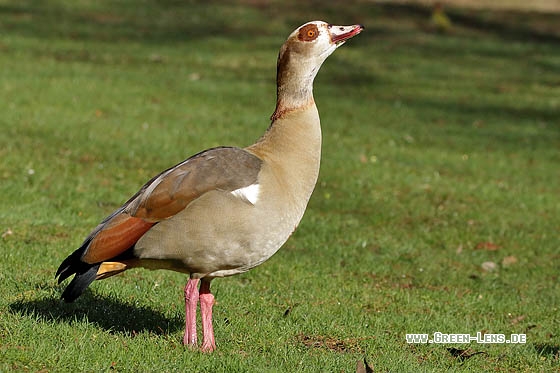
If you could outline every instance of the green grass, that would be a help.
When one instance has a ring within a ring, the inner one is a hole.
[[[451,34],[436,34],[429,29],[429,13],[415,6],[393,6],[364,1],[326,5],[321,2],[218,2],[60,0],[48,2],[0,0],[0,329],[0,371],[355,371],[356,362],[365,357],[376,371],[558,371],[560,348],[560,238],[560,36],[542,33],[539,24],[552,22],[548,15],[454,11],[458,21]],[[76,303],[60,303],[61,288],[53,278],[56,268],[102,218],[119,206],[153,175],[202,149],[218,145],[249,145],[262,134],[275,105],[275,59],[281,43],[295,27],[313,18],[341,24],[364,23],[367,29],[327,60],[315,82],[315,96],[322,119],[324,148],[320,179],[300,228],[275,257],[247,274],[214,281],[217,353],[207,355],[182,347],[184,275],[161,271],[136,270],[93,285]],[[405,333],[526,333],[527,344],[408,345]],[[448,346],[481,353],[464,360],[452,356]],[[483,271],[483,262],[496,262],[496,271]]]

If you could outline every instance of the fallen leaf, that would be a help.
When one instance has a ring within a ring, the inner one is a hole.
[[[515,317],[515,318],[511,320],[511,324],[515,325],[516,324],[525,319],[526,317],[526,315],[520,315],[522,316]]]
[[[13,230],[12,232],[11,228],[8,228],[1,236],[3,238],[7,238],[5,237],[9,236],[13,234]]]
[[[476,245],[475,250],[498,251],[497,250],[501,247],[500,246],[494,243],[490,242],[481,242]]]
[[[309,348],[320,348],[336,352],[347,352],[354,353],[362,351],[359,345],[360,338],[351,338],[342,340],[337,338],[325,336],[310,336],[302,334],[298,334],[297,338],[302,344]]]
[[[483,127],[484,123],[484,121],[480,120],[475,120],[472,124],[474,128],[479,128]]]
[[[514,256],[505,256],[502,261],[502,265],[503,267],[507,267],[517,263],[518,261],[518,259]]]
[[[481,266],[484,271],[491,272],[496,270],[497,269],[497,265],[496,263],[491,261],[483,262]]]
[[[149,56],[149,61],[152,62],[157,63],[161,63],[165,62],[165,57],[161,56],[162,55],[156,54],[154,53]]]

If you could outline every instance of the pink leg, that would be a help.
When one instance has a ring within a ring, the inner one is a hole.
[[[214,297],[210,291],[210,281],[203,280],[201,281],[200,292],[200,303],[202,320],[203,336],[203,340],[202,351],[209,352],[213,352],[216,348],[213,328],[212,321],[212,308],[215,302]]]
[[[185,298],[185,331],[183,339],[183,344],[193,346],[193,347],[197,345],[196,316],[197,305],[199,300],[199,292],[197,288],[198,283],[200,279],[189,279],[186,285],[184,290]]]

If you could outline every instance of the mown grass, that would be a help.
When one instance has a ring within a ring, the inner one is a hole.
[[[284,2],[231,2],[227,4],[165,1],[54,1],[46,3],[4,0],[0,2],[0,292],[0,371],[352,371],[364,356],[376,371],[542,371],[558,369],[560,344],[559,316],[560,140],[560,40],[556,34],[515,28],[515,21],[500,28],[502,19],[523,19],[523,25],[551,24],[549,15],[460,12],[452,33],[438,34],[429,28],[429,12],[413,6],[382,5],[361,1],[339,4]],[[315,92],[324,131],[323,163],[319,182],[301,226],[277,256],[248,274],[214,281],[217,353],[207,355],[182,347],[184,274],[139,270],[95,284],[74,304],[62,304],[53,275],[58,265],[103,217],[121,204],[154,174],[202,149],[218,145],[247,145],[262,135],[274,106],[275,59],[279,46],[294,28],[313,18],[343,24],[364,23],[367,30],[331,56],[316,79]],[[408,345],[405,333],[527,333],[526,345]],[[449,346],[480,353],[464,360],[452,355]],[[483,270],[483,262],[496,263],[495,271]]]

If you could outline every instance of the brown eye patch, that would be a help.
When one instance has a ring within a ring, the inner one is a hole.
[[[311,41],[315,40],[318,36],[319,35],[319,31],[316,25],[314,24],[309,24],[300,28],[298,35],[298,39],[301,41]]]

